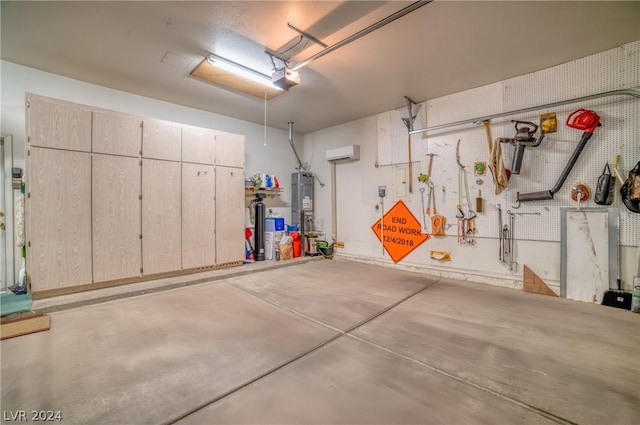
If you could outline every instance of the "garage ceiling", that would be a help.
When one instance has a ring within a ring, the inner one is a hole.
[[[271,1],[267,2],[103,1],[1,1],[1,56],[4,60],[99,85],[262,124],[265,116],[265,100],[191,78],[190,73],[211,51],[270,75],[273,64],[264,49],[283,52],[301,40],[288,23],[309,33],[330,46],[413,3],[402,1]],[[640,39],[640,2],[580,1],[559,2],[485,1],[435,1],[302,67],[300,84],[266,102],[268,126],[286,129],[288,121],[294,121],[296,132],[304,134],[405,105],[404,95],[422,101],[540,70]],[[305,38],[289,51],[292,65],[300,62],[323,48]]]

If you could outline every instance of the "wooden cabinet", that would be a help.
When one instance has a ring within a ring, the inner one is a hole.
[[[181,229],[182,225],[181,210],[181,166],[180,162],[146,159],[142,159],[142,260],[143,274],[148,275],[172,271],[182,270],[182,256]]]
[[[28,212],[26,226],[28,269],[32,284],[32,291],[42,291],[88,284],[92,283],[91,228],[91,157],[89,153],[36,147],[31,147],[28,154],[27,169],[28,193],[26,207]]]
[[[138,158],[134,158],[110,155],[94,154],[92,162],[92,183],[93,277],[95,282],[107,281],[140,276],[142,263],[141,250],[141,168]]]
[[[188,269],[216,265],[216,246],[215,221],[216,207],[215,192],[216,188],[215,181],[215,170],[213,165],[190,164],[182,163],[182,265],[183,269]]]
[[[215,147],[216,131],[210,129],[188,126],[184,126],[182,136],[182,161],[184,162],[214,165],[215,161],[216,151]]]
[[[125,156],[136,157],[140,156],[142,137],[142,119],[132,115],[117,112],[100,110],[93,112],[92,147],[92,152]]]
[[[160,120],[150,119],[144,119],[143,124],[142,149],[142,158],[161,159],[173,161],[181,161],[181,155],[182,126],[175,123]]]
[[[216,154],[216,165],[231,167],[244,168],[245,149],[244,146],[244,136],[224,132],[220,131],[216,131],[216,142],[215,146]]]
[[[26,174],[27,199],[26,210],[27,254],[26,269],[36,296],[51,296],[188,272],[198,269],[239,264],[244,260],[244,137],[222,132],[90,107],[28,94],[26,116],[27,120],[28,152]]]
[[[91,152],[91,110],[83,106],[27,93],[26,101],[27,105],[27,127],[28,145],[86,152]]]
[[[244,211],[244,175],[243,170],[237,168],[216,166],[216,219],[215,223],[216,233],[216,248],[217,264],[222,264],[240,261],[244,261],[245,255],[244,245],[245,215],[239,211]]]

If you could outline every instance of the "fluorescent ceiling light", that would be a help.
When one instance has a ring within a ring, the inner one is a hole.
[[[230,72],[234,74],[258,83],[270,88],[278,90],[283,90],[283,89],[274,85],[271,78],[269,76],[247,67],[232,61],[214,54],[210,54],[207,59],[213,65],[219,68]]]

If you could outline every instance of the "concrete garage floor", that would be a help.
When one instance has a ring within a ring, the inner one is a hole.
[[[4,421],[8,411],[60,410],[65,424],[212,424],[217,423],[280,424],[525,424],[629,424],[640,423],[640,315],[628,311],[524,293],[519,291],[445,279],[338,259],[308,262],[167,290],[52,313],[52,330],[1,342],[1,398]]]

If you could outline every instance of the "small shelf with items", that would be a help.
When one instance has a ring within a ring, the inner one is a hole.
[[[252,196],[256,194],[257,193],[262,193],[266,195],[267,196],[277,196],[284,190],[281,188],[271,188],[261,187],[249,186],[245,186],[245,195],[248,196]]]

